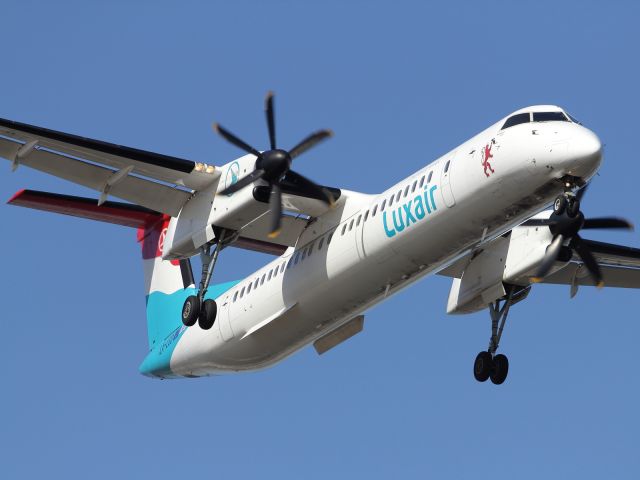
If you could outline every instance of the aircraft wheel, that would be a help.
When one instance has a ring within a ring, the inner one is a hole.
[[[566,211],[567,215],[571,218],[575,218],[578,214],[580,211],[580,203],[578,199],[574,198],[572,198],[568,203],[566,207]]]
[[[474,376],[477,381],[481,382],[485,382],[490,376],[492,370],[493,364],[492,357],[490,353],[486,351],[481,351],[477,356],[474,363]]]
[[[189,327],[194,325],[198,319],[200,309],[198,297],[192,295],[188,296],[183,305],[182,314],[182,321],[185,326]]]
[[[211,328],[215,322],[217,311],[217,306],[214,300],[209,299],[204,302],[201,314],[199,318],[199,325],[203,330],[207,330]]]
[[[565,211],[568,202],[566,196],[562,195],[560,195],[555,199],[554,203],[553,208],[555,214],[560,215]]]
[[[506,356],[502,354],[497,354],[493,359],[493,368],[490,375],[490,378],[493,384],[499,385],[503,383],[506,379],[508,372],[509,365],[508,360]]]

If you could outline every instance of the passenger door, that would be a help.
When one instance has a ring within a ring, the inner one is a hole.
[[[365,218],[364,213],[360,213],[356,218],[355,235],[355,239],[357,254],[360,259],[364,259],[366,255],[365,254],[363,240],[363,234],[364,230]]]
[[[220,333],[224,341],[228,341],[232,339],[234,335],[231,325],[231,302],[230,295],[226,295],[222,303],[219,307],[217,322],[219,327]]]
[[[445,203],[447,207],[453,207],[455,204],[455,200],[451,184],[451,173],[453,168],[455,156],[456,152],[454,152],[443,162],[441,162],[442,167],[441,174],[441,189],[443,198]]]

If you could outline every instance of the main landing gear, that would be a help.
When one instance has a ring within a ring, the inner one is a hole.
[[[202,273],[198,291],[196,295],[189,296],[184,302],[182,312],[182,321],[185,326],[189,327],[193,326],[197,321],[202,329],[207,330],[211,328],[215,322],[217,311],[217,303],[213,300],[204,298],[207,292],[220,251],[230,242],[225,242],[225,235],[226,231],[222,230],[219,238],[201,248]]]
[[[508,358],[502,354],[496,354],[509,311],[510,307],[515,303],[525,298],[530,289],[519,289],[515,286],[509,286],[507,295],[505,298],[497,300],[489,305],[489,310],[491,317],[491,335],[488,350],[480,352],[477,356],[474,363],[474,376],[477,381],[484,382],[489,379],[496,385],[502,384],[507,378],[509,366]]]

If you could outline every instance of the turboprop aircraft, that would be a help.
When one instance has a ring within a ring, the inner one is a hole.
[[[98,200],[23,189],[8,200],[11,204],[134,227],[142,249],[145,284],[149,351],[139,370],[145,375],[160,378],[194,377],[267,368],[310,343],[321,354],[363,330],[364,311],[431,273],[453,278],[446,309],[448,314],[464,314],[488,309],[491,321],[489,346],[477,355],[473,370],[476,380],[502,384],[509,369],[507,357],[497,352],[510,307],[526,298],[535,282],[569,285],[572,298],[581,286],[640,287],[640,249],[583,239],[583,229],[631,229],[629,221],[617,218],[585,218],[579,205],[589,182],[601,166],[602,148],[598,137],[558,106],[531,106],[512,113],[380,194],[366,194],[317,184],[292,170],[304,152],[332,135],[328,130],[318,131],[287,151],[276,144],[273,95],[268,93],[265,106],[270,149],[258,150],[217,124],[215,130],[247,154],[220,167],[121,146],[30,125],[0,119],[0,155],[11,162],[12,168],[31,167],[98,191]],[[228,246],[272,254],[273,260],[242,280],[221,284],[211,284],[217,257]],[[189,259],[199,256],[202,263],[201,278],[195,282]],[[107,200],[112,195],[127,203]]]

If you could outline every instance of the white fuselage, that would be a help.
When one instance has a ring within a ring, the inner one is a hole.
[[[437,271],[464,253],[506,232],[550,204],[566,188],[560,179],[569,176],[586,180],[596,172],[600,162],[600,144],[595,135],[579,124],[567,122],[526,123],[502,130],[502,120],[382,193],[375,196],[343,191],[343,199],[337,208],[321,216],[304,231],[295,247],[246,278],[216,300],[220,309],[213,329],[188,328],[180,339],[171,358],[171,370],[179,375],[202,375],[263,368],[271,365],[348,321],[372,306],[428,274]]]

